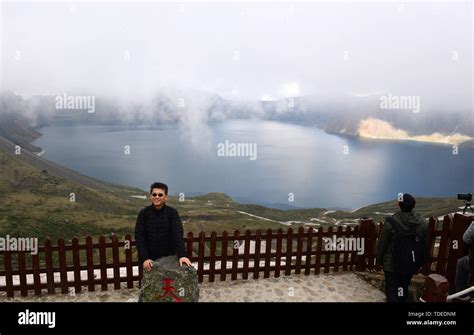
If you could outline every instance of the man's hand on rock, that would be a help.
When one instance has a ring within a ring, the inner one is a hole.
[[[182,257],[179,259],[179,263],[181,267],[183,264],[183,263],[187,265],[188,266],[192,266],[192,264],[190,260],[186,257]]]
[[[148,259],[143,262],[143,266],[144,270],[149,271],[152,269],[153,265],[153,261],[150,259]]]

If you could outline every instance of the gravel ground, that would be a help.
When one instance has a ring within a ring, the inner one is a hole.
[[[221,282],[217,281],[212,283],[206,282],[200,284],[200,302],[385,302],[385,294],[352,272],[315,275],[298,275],[284,276],[277,278],[241,280]],[[111,289],[107,291],[89,292],[85,291],[79,294],[62,294],[25,297],[6,298],[5,294],[0,295],[0,301],[66,302],[137,302],[139,293],[139,288],[115,290]]]

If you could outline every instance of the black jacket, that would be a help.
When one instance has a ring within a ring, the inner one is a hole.
[[[139,212],[135,228],[135,237],[138,254],[140,261],[142,262],[148,259],[155,260],[161,257],[172,255],[176,255],[179,257],[186,257],[186,251],[183,236],[183,230],[180,218],[178,214],[177,210],[164,204],[162,208],[158,210],[152,205],[145,207]]]
[[[386,219],[381,233],[380,234],[377,245],[376,258],[378,264],[383,266],[384,271],[390,272],[394,272],[395,268],[393,258],[393,237],[396,232],[390,221]],[[421,215],[412,211],[408,212],[400,211],[392,215],[392,219],[396,221],[404,230],[415,229],[417,233],[428,243],[428,226]]]

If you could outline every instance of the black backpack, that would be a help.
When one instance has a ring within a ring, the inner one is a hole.
[[[422,234],[417,233],[419,226],[408,230],[404,230],[399,223],[392,218],[388,218],[392,226],[395,230],[395,233],[392,238],[392,245],[393,247],[392,252],[394,268],[394,271],[398,273],[413,275],[417,273],[424,263],[426,259],[426,242]]]

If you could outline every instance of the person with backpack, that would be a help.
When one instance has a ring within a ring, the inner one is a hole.
[[[150,188],[150,199],[152,204],[140,210],[137,219],[135,229],[135,234],[136,246],[139,258],[145,271],[149,271],[153,266],[153,261],[164,256],[177,255],[179,259],[179,264],[192,266],[191,262],[186,256],[186,251],[183,236],[183,229],[180,218],[176,209],[165,204],[168,197],[168,185],[161,183],[153,183]]]
[[[469,287],[469,284],[472,271],[474,271],[474,222],[472,222],[467,229],[463,235],[463,243],[467,246],[468,250],[468,255],[465,256],[458,259],[455,278],[455,282],[454,289],[452,293],[459,292]],[[470,295],[464,295],[457,300],[464,301],[470,301]]]
[[[398,203],[400,211],[385,219],[384,225],[379,237],[377,245],[376,258],[377,265],[383,267],[385,280],[385,291],[387,302],[406,302],[408,297],[408,287],[414,274],[416,274],[424,263],[427,256],[427,245],[428,225],[420,214],[413,212],[416,202],[413,196],[406,193],[399,199]]]

